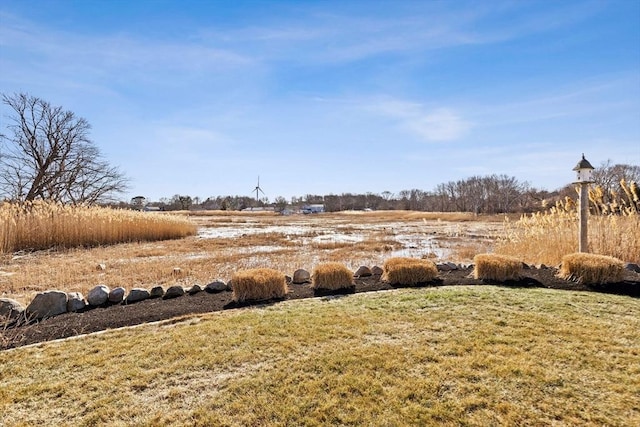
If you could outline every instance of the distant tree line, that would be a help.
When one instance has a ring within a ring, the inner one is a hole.
[[[217,196],[204,199],[176,194],[170,198],[164,198],[148,204],[166,210],[242,210],[248,208],[272,208],[276,211],[300,208],[305,205],[316,204],[323,204],[326,212],[333,212],[349,210],[401,210],[459,212],[472,212],[478,214],[488,214],[518,212],[529,212],[539,209],[542,200],[549,197],[554,193],[530,188],[528,184],[506,175],[492,175],[483,177],[475,176],[464,180],[452,181],[438,185],[432,192],[418,189],[404,190],[396,194],[390,192],[357,194],[349,193],[320,195],[310,194],[288,200],[280,196],[270,203],[266,197],[259,200],[246,196]]]
[[[265,197],[259,200],[248,196],[217,196],[204,199],[176,194],[172,197],[148,204],[165,210],[229,210],[236,211],[248,208],[270,208],[276,211],[293,210],[312,204],[323,204],[326,212],[335,212],[349,210],[403,210],[453,212],[471,212],[477,214],[528,213],[541,210],[567,197],[576,198],[576,192],[572,183],[554,191],[540,190],[532,187],[527,183],[510,176],[493,174],[486,176],[474,176],[465,179],[438,184],[431,192],[419,189],[403,190],[396,194],[390,192],[357,194],[349,193],[320,195],[309,194],[289,200],[279,195],[272,203]],[[640,166],[617,164],[613,165],[608,160],[594,171],[595,185],[604,189],[606,194],[615,194],[623,178],[627,183],[640,181]]]

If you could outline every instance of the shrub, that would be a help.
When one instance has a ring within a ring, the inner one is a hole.
[[[474,257],[474,279],[488,280],[502,282],[509,280],[519,280],[523,264],[519,259],[509,256],[494,254],[479,254]]]
[[[354,287],[353,275],[352,271],[342,264],[335,262],[328,262],[316,266],[312,275],[312,289],[332,290],[345,289]]]
[[[257,268],[236,272],[232,277],[233,300],[237,302],[265,300],[279,298],[283,298],[286,294],[288,290],[285,275],[277,270],[266,268]]]
[[[431,260],[400,257],[395,257],[385,260],[383,267],[383,274],[382,279],[392,284],[411,285],[415,285],[421,283],[425,283],[433,281],[437,277],[438,271],[436,266]]]
[[[560,270],[558,276],[566,280],[574,280],[580,283],[589,284],[602,284],[619,282],[623,280],[624,272],[624,262],[616,258],[608,256],[585,253],[575,253],[566,255],[562,259],[562,265]]]

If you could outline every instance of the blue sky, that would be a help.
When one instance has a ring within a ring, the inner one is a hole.
[[[107,159],[130,176],[132,187],[123,200],[139,194],[153,200],[178,194],[205,197],[219,195],[251,195],[258,176],[268,198],[352,192],[394,192],[415,188],[431,191],[437,184],[474,175],[505,174],[550,191],[573,181],[572,169],[583,153],[596,166],[605,161],[640,165],[640,0],[604,1],[250,1],[0,0],[0,93],[26,92],[73,111],[93,125],[91,136]],[[0,106],[0,128],[6,126],[8,110]]]

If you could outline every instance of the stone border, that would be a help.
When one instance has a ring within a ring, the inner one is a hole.
[[[226,283],[222,280],[214,280],[203,287],[197,284],[190,287],[184,287],[180,285],[172,285],[166,289],[161,286],[156,286],[148,290],[144,288],[132,288],[127,295],[125,288],[119,287],[112,289],[102,284],[96,286],[89,291],[86,298],[79,292],[67,292],[52,290],[38,293],[26,307],[17,301],[6,298],[0,298],[0,325],[20,324],[55,316],[68,312],[82,312],[92,308],[120,304],[131,304],[151,298],[171,299],[187,294],[195,294],[199,292],[218,293],[232,290],[232,282]],[[287,284],[303,285],[311,282],[311,275],[306,269],[297,269],[292,276],[286,276]],[[354,278],[363,278],[382,275],[383,269],[377,266],[370,268],[366,266],[360,266],[354,274]],[[457,264],[450,262],[445,262],[436,265],[439,272],[445,272],[473,267],[473,264]],[[625,269],[633,272],[640,273],[640,266],[632,263],[625,263]],[[523,269],[538,268],[547,268],[543,265],[533,267],[523,263]]]

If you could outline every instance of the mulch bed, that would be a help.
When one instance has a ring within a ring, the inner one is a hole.
[[[201,292],[172,299],[151,299],[128,305],[120,304],[94,308],[78,313],[68,313],[25,325],[10,327],[0,331],[0,350],[105,330],[163,320],[196,313],[205,313],[238,308],[265,303],[265,301],[251,303],[237,304],[232,301],[232,293],[227,291],[218,293]],[[552,268],[532,268],[524,271],[525,277],[518,281],[494,284],[512,287],[539,287],[565,290],[594,291],[640,297],[640,274],[629,271],[623,282],[604,286],[588,286],[560,279],[555,276],[556,270]],[[465,268],[446,272],[440,271],[438,282],[423,284],[427,286],[469,285],[475,286],[488,284],[472,278],[472,268]],[[380,280],[380,275],[356,279],[355,293],[395,289],[396,287]],[[309,284],[301,285],[290,284],[286,300],[309,298],[317,296]]]

